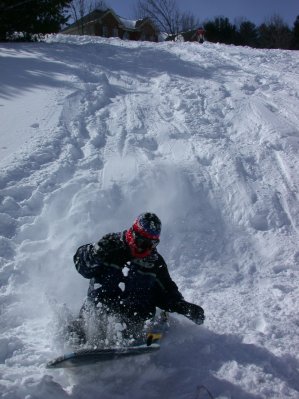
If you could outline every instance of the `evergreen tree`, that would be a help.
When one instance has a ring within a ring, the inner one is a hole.
[[[31,34],[38,33],[54,33],[59,31],[62,24],[66,22],[68,18],[65,14],[66,7],[69,6],[70,0],[0,0],[0,40],[5,40],[7,35],[9,35],[15,32],[23,32],[28,38]]]
[[[258,45],[258,33],[257,28],[255,24],[249,21],[243,21],[240,25],[238,31],[238,44],[242,45],[243,46],[257,47]]]
[[[218,28],[215,23],[216,22],[210,21],[208,21],[204,23],[205,35],[206,39],[211,42],[215,43],[220,41]]]
[[[276,15],[271,18],[269,22],[263,23],[259,28],[259,37],[260,47],[272,49],[272,48],[289,49],[291,44],[292,35],[290,30],[288,26],[284,23],[281,17]]]
[[[213,21],[209,21],[204,24],[204,26],[206,33],[206,37],[208,41],[215,42],[230,44],[235,44],[237,41],[237,33],[236,26],[230,23],[228,18],[221,17],[217,17]]]
[[[292,32],[292,36],[291,49],[298,50],[299,48],[299,15],[298,15],[294,23],[293,29]]]

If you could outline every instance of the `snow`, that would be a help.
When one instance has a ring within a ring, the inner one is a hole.
[[[0,44],[0,166],[0,298],[1,320],[0,343],[0,392],[5,399],[168,398],[204,398],[203,384],[216,398],[299,398],[298,281],[299,252],[298,245],[299,214],[298,199],[299,100],[298,51],[262,50],[207,43],[147,43],[98,38],[56,35],[48,37],[45,43],[23,44]],[[160,351],[155,354],[73,371],[48,370],[45,363],[66,349],[58,328],[70,312],[76,315],[86,294],[88,282],[75,271],[71,257],[79,245],[99,239],[103,234],[129,227],[136,215],[146,210],[155,211],[162,219],[163,227],[160,251],[168,263],[170,272],[186,299],[202,305],[207,317],[204,326],[198,326],[181,316],[173,315],[173,326]]]
[[[136,25],[136,22],[138,21],[132,20],[131,20],[124,18],[118,16],[118,18],[125,27],[129,29],[135,29]]]

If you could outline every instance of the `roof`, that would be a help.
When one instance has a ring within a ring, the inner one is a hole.
[[[136,23],[137,21],[126,19],[118,16],[118,18],[123,26],[128,29],[135,29],[136,27]]]
[[[143,24],[147,22],[152,24],[152,21],[148,18],[146,18],[138,20],[130,20],[119,16],[115,14],[113,10],[108,8],[104,10],[96,9],[82,18],[66,27],[61,31],[63,32],[69,29],[71,29],[78,26],[78,22],[82,25],[90,23],[94,21],[102,19],[104,16],[110,13],[111,14],[118,20],[122,27],[126,30],[131,30],[140,29],[140,28]]]
[[[153,25],[152,21],[147,17],[145,17],[145,18],[137,20],[136,23],[136,28],[138,28],[145,23],[151,23],[149,24]]]
[[[82,24],[90,22],[97,19],[102,18],[104,14],[106,14],[109,9],[105,10],[101,10],[97,9],[88,14],[71,24],[64,28],[62,31],[63,32],[67,30],[78,26],[78,25],[79,20],[81,25]]]

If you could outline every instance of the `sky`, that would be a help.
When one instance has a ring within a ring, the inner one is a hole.
[[[194,13],[194,15],[198,17],[200,22],[204,21],[206,19],[212,19],[216,16],[224,16],[229,18],[233,23],[236,18],[245,17],[256,24],[260,24],[273,15],[276,14],[280,15],[287,24],[292,27],[297,15],[299,15],[299,0],[250,0],[213,0],[209,1],[197,0],[177,0],[178,7],[183,11]],[[138,0],[106,0],[107,5],[114,9],[115,12],[119,15],[126,18],[135,18],[134,10]]]

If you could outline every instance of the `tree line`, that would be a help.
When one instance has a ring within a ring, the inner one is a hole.
[[[298,15],[291,30],[279,15],[275,15],[267,21],[258,26],[245,18],[237,23],[233,24],[225,17],[219,17],[200,23],[198,19],[188,12],[181,12],[179,8],[177,0],[138,0],[136,16],[141,17],[149,16],[160,30],[160,31],[168,33],[170,38],[174,40],[181,33],[185,33],[196,29],[203,26],[206,32],[205,36],[207,41],[261,48],[299,49],[299,17]]]
[[[280,16],[274,15],[272,18],[258,26],[248,20],[243,20],[236,24],[231,23],[228,18],[222,17],[217,17],[212,21],[208,21],[203,24],[206,31],[206,38],[208,41],[215,42],[253,47],[258,48],[264,48],[273,49],[277,48],[282,49],[288,49],[299,50],[299,16],[296,18],[292,29],[290,29]]]
[[[154,23],[159,31],[167,33],[170,37],[175,38],[179,33],[190,31],[203,25],[206,32],[206,41],[263,48],[299,49],[299,16],[295,19],[292,29],[277,15],[258,26],[248,20],[244,19],[233,25],[227,17],[217,17],[212,20],[208,20],[201,24],[191,13],[179,11],[176,0],[137,0],[135,11],[136,18],[149,17]],[[0,41],[10,40],[14,32],[23,32],[22,40],[31,40],[34,34],[58,33],[69,20],[80,21],[82,17],[97,8],[110,7],[102,0],[0,0]]]

